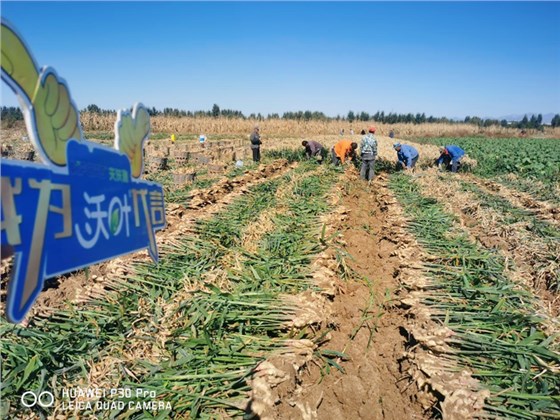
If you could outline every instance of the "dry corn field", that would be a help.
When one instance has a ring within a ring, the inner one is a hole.
[[[202,117],[198,118],[182,117],[153,116],[151,120],[153,131],[157,133],[163,132],[181,134],[197,134],[201,133],[217,135],[248,135],[255,125],[259,125],[262,132],[274,136],[310,136],[336,134],[343,128],[348,135],[352,129],[357,134],[373,123],[362,121],[305,121],[274,119],[266,119],[261,121],[250,119],[239,119]],[[377,134],[386,135],[393,129],[398,136],[404,138],[415,137],[447,137],[454,136],[461,137],[483,135],[494,137],[518,137],[520,130],[495,126],[482,128],[475,125],[463,124],[455,124],[427,123],[418,125],[401,123],[397,124],[384,124],[373,122],[377,126]],[[92,113],[82,112],[80,118],[85,131],[112,131],[114,124],[114,115],[103,115]],[[560,138],[560,128],[546,127],[544,133],[529,130],[528,135],[535,135],[553,138]]]
[[[357,419],[500,418],[529,419],[560,418],[560,364],[558,315],[560,311],[560,132],[547,131],[544,138],[517,138],[518,132],[494,127],[481,134],[476,127],[449,125],[378,125],[376,176],[371,182],[360,179],[359,162],[336,167],[330,163],[330,148],[342,138],[360,142],[360,134],[349,136],[349,123],[261,121],[263,161],[253,164],[247,138],[256,122],[247,120],[178,119],[152,118],[153,136],[146,148],[146,178],[164,184],[168,227],[156,235],[162,258],[156,267],[144,251],[48,281],[27,320],[20,326],[1,321],[2,387],[1,414],[3,418],[118,418]],[[459,144],[467,153],[459,173],[441,172],[433,165],[441,145]],[[81,114],[87,138],[110,144],[113,119]],[[2,146],[6,158],[33,159],[19,131],[3,132]],[[413,145],[421,154],[413,172],[396,171],[395,141]],[[305,158],[301,140],[316,140],[324,146],[326,158],[322,164]],[[49,391],[55,397],[51,406],[25,407],[22,393]],[[2,305],[11,269],[11,259],[2,260]],[[195,138],[201,132],[209,137],[203,148]],[[353,123],[356,134],[367,126]],[[396,139],[387,137],[394,128]],[[346,137],[337,135],[345,127]]]

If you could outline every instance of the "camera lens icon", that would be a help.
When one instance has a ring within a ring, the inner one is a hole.
[[[20,401],[22,405],[29,408],[33,407],[38,404],[41,408],[46,408],[50,407],[54,405],[54,395],[48,391],[44,391],[38,394],[32,391],[27,391],[22,394]]]

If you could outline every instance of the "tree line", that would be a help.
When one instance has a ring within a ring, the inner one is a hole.
[[[524,129],[543,130],[542,114],[533,115],[529,118],[526,114],[521,121],[515,122],[493,119],[484,119],[474,116],[468,116],[462,121],[452,120],[445,117],[428,116],[424,113],[408,114],[387,113],[378,110],[374,115],[364,111],[358,112],[350,111],[345,115],[338,115],[334,117],[330,117],[319,111],[296,111],[284,112],[281,117],[277,112],[265,116],[260,113],[246,116],[241,111],[229,109],[222,109],[215,103],[210,110],[187,111],[169,107],[159,110],[154,107],[146,108],[151,116],[185,117],[211,117],[216,118],[220,117],[264,120],[269,119],[276,119],[310,121],[346,121],[351,123],[355,121],[363,122],[372,121],[389,124],[404,123],[412,124],[435,123],[466,123],[482,127],[497,126]],[[11,126],[13,122],[23,120],[23,115],[19,107],[9,107],[1,106],[1,119],[4,125]],[[90,104],[80,112],[88,112],[103,115],[116,115],[116,110],[102,109],[94,104]],[[551,127],[560,127],[560,114],[556,114],[551,121]]]
[[[9,128],[13,126],[16,121],[22,121],[24,118],[20,108],[18,107],[10,107],[2,106],[0,109],[0,119],[2,123],[2,128]]]

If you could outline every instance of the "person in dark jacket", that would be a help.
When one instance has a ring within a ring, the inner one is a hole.
[[[260,162],[260,146],[262,143],[260,135],[259,126],[255,126],[253,131],[251,135],[250,136],[251,147],[253,156],[253,161],[256,163]]]
[[[419,154],[417,150],[413,147],[407,144],[395,143],[393,146],[397,153],[397,159],[398,157],[397,165],[397,169],[404,168],[402,169],[410,170],[414,168],[419,158]]]
[[[305,147],[305,152],[308,159],[315,158],[320,164],[322,161],[322,154],[323,146],[319,143],[315,141],[311,140],[310,141],[304,140],[301,145]]]
[[[460,161],[463,157],[465,155],[465,151],[458,146],[454,145],[449,145],[440,148],[441,155],[436,161],[436,163],[441,170],[443,165],[445,165],[445,169],[456,173],[460,165]]]

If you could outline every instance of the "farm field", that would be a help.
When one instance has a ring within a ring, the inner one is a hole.
[[[172,145],[167,132],[155,134],[146,149],[147,178],[164,184],[168,227],[156,235],[162,259],[155,267],[145,251],[49,281],[24,326],[0,322],[2,368],[1,417],[22,418],[245,418],[360,419],[495,418],[536,419],[560,417],[560,349],[558,340],[560,304],[560,139],[425,138],[407,142],[420,150],[418,169],[412,174],[395,171],[394,140],[380,134],[376,178],[369,183],[361,180],[356,166],[337,167],[304,159],[301,138],[318,140],[329,149],[341,137],[329,134],[269,137],[263,146],[264,158],[259,166],[250,162],[246,135],[221,133],[202,148],[185,133]],[[442,144],[458,144],[467,151],[466,171],[456,174],[438,172],[432,165]],[[56,397],[53,407],[26,409],[19,402],[23,391],[48,390]],[[78,389],[131,390],[104,395],[68,394]],[[2,261],[2,301],[10,271],[9,260]],[[101,129],[85,136],[109,144],[112,137]],[[14,149],[13,157],[25,157]]]
[[[469,151],[469,155],[479,162],[474,173],[485,178],[490,178],[504,185],[560,205],[560,156],[558,152],[559,139],[549,138],[538,138],[534,139],[520,138],[467,138],[429,138],[419,139],[418,142],[439,145],[456,144]]]

